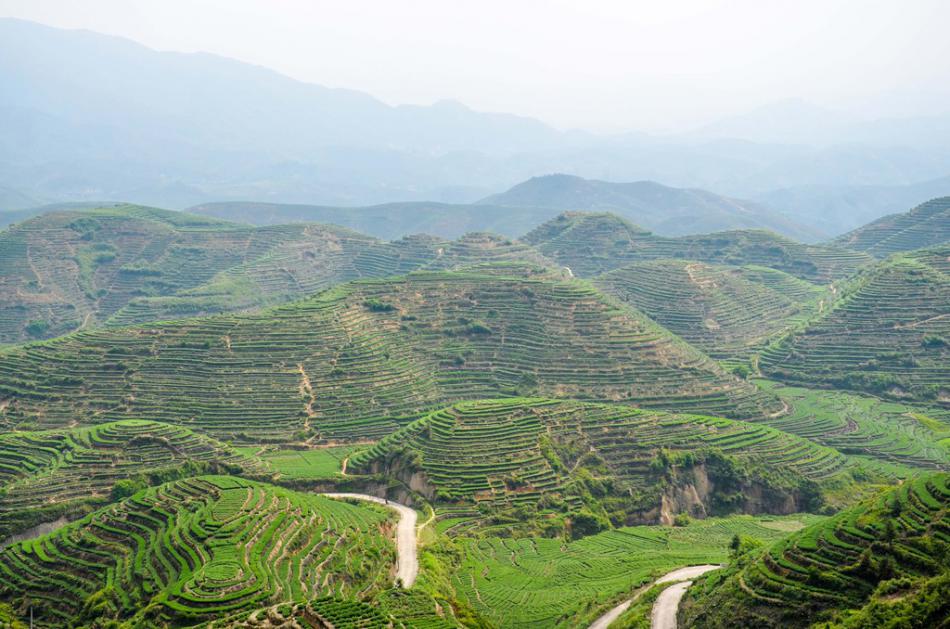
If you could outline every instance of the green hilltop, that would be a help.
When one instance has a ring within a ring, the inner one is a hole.
[[[863,272],[842,289],[843,296],[804,329],[767,348],[758,362],[765,374],[794,384],[828,386],[864,391],[907,401],[945,406],[950,403],[950,283],[950,244],[935,248],[895,255]]]
[[[398,278],[359,281],[330,290],[308,300],[254,314],[218,316],[128,328],[92,330],[4,351],[0,365],[0,425],[30,429],[62,427],[76,420],[97,421],[137,418],[186,425],[217,436],[258,440],[379,438],[423,412],[458,400],[513,395],[541,395],[621,402],[644,407],[743,418],[758,418],[782,409],[777,400],[721,369],[716,363],[631,309],[625,308],[580,280],[563,280],[543,271],[537,276],[519,265],[495,266],[471,272],[421,272]]]

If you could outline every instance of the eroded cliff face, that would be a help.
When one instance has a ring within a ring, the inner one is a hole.
[[[725,488],[721,485],[734,485],[734,481],[723,482],[702,463],[683,470],[673,470],[670,483],[661,494],[656,508],[643,514],[644,522],[672,525],[676,514],[685,513],[695,518],[704,518],[729,512],[735,513],[758,514],[764,513],[782,515],[803,511],[804,507],[796,491],[775,488],[755,479],[748,480],[739,487]],[[735,501],[735,496],[740,496],[741,500]]]
[[[380,474],[394,479],[410,491],[418,494],[431,501],[436,497],[436,487],[430,482],[427,474],[412,463],[399,456],[373,462],[367,469],[361,471],[361,473]],[[398,492],[408,490],[393,488]]]

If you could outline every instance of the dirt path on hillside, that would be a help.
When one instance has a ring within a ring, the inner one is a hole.
[[[413,585],[418,573],[418,565],[416,531],[417,514],[413,509],[399,503],[369,495],[353,493],[325,493],[321,495],[331,498],[355,499],[368,501],[384,505],[397,511],[400,516],[396,531],[397,553],[397,563],[396,578],[402,582],[404,588],[408,588]]]
[[[664,583],[681,581],[694,578],[712,570],[722,568],[718,565],[700,565],[681,568],[670,572],[662,576],[647,586],[640,588],[633,597],[621,603],[597,619],[588,629],[605,629],[623,614],[639,596],[655,585]],[[651,623],[652,629],[676,629],[676,615],[681,598],[692,581],[685,582],[672,586],[666,590],[658,597],[653,609]],[[681,588],[679,595],[666,595],[671,590]],[[658,622],[669,622],[671,617],[673,624],[658,624]]]

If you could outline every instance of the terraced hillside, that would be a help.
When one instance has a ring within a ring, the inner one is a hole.
[[[862,608],[869,604],[883,603],[883,614],[864,626],[893,626],[938,627],[950,616],[950,597],[935,595],[935,584],[947,593],[947,576],[950,572],[950,475],[946,474],[924,475],[809,527],[770,547],[765,553],[735,566],[724,575],[712,576],[692,587],[679,620],[686,627],[805,627],[822,618],[828,619],[831,612]],[[887,602],[898,604],[897,611],[901,600],[928,591],[930,600],[919,599],[920,605],[910,610],[917,621],[891,625],[886,619],[897,620]]]
[[[349,471],[384,471],[407,478],[423,471],[431,494],[441,501],[544,508],[545,496],[575,504],[591,493],[603,497],[612,518],[619,521],[672,521],[672,514],[690,510],[696,515],[742,511],[788,512],[813,507],[804,491],[807,480],[819,483],[837,476],[845,464],[844,457],[833,450],[765,426],[708,417],[670,414],[615,405],[524,398],[466,402],[429,414],[384,439],[366,451],[350,456]],[[742,461],[741,474],[722,455]],[[663,490],[668,484],[679,485],[676,491]]]
[[[351,263],[356,254],[379,243],[374,239],[339,228],[305,225],[251,228],[204,217],[137,206],[122,206],[89,210],[56,212],[40,216],[0,232],[0,344],[51,336],[106,321],[133,301],[172,295],[208,282],[219,272],[254,260],[247,279],[227,292],[229,301],[217,303],[218,308],[239,309],[245,305],[240,298],[287,290],[287,283],[297,290],[310,288],[294,285],[298,277],[309,277],[316,287],[360,276]],[[196,308],[176,308],[169,305],[150,315],[142,315],[143,303],[132,307],[136,315],[122,314],[117,321],[137,320],[145,316],[165,317],[195,314]]]
[[[0,599],[10,603],[23,616],[31,606],[37,625],[53,627],[116,619],[130,622],[134,626],[188,626],[277,603],[309,600],[330,595],[345,598],[368,596],[389,586],[395,559],[394,547],[387,534],[389,516],[385,509],[346,503],[225,476],[209,476],[173,482],[144,491],[38,539],[20,542],[0,551]]]
[[[938,248],[896,255],[870,269],[849,285],[835,305],[803,330],[770,347],[760,356],[760,368],[772,377],[796,384],[843,387],[906,400],[946,406],[950,403],[950,285],[950,244]]]
[[[381,593],[369,602],[330,596],[321,597],[305,603],[285,604],[269,607],[207,624],[208,629],[273,629],[277,627],[296,628],[331,629],[450,629],[461,626],[452,620],[451,613],[437,606],[432,598],[418,589],[410,590],[394,588]]]
[[[108,325],[121,326],[231,312],[239,312],[293,301],[340,283],[364,277],[378,277],[407,272],[421,267],[437,257],[437,251],[447,243],[429,236],[418,236],[387,244],[355,233],[347,233],[339,228],[316,225],[299,225],[273,228],[292,232],[299,230],[303,238],[290,240],[274,246],[266,254],[220,272],[205,283],[167,295],[134,298],[107,320]]]
[[[757,379],[759,386],[779,396],[789,407],[789,412],[764,420],[772,427],[831,447],[847,455],[870,457],[878,461],[916,468],[935,468],[950,469],[950,412],[941,409],[916,407],[872,397],[837,391],[792,387]]]
[[[886,216],[879,219],[835,239],[835,244],[868,253],[881,259],[895,253],[937,246],[950,241],[950,197],[942,197],[927,202],[907,212]]]
[[[0,538],[37,522],[52,520],[69,508],[105,502],[121,491],[128,491],[146,483],[211,471],[253,472],[264,470],[261,462],[243,456],[224,444],[183,427],[147,421],[126,420],[82,428],[36,432],[10,432],[0,435]],[[135,479],[128,487],[116,486],[120,479]]]
[[[523,240],[539,249],[545,256],[569,268],[580,277],[592,277],[636,262],[661,259],[678,259],[739,266],[754,265],[772,268],[811,282],[824,283],[847,276],[873,259],[866,254],[838,247],[805,245],[764,230],[739,230],[673,238],[659,236],[631,224],[616,215],[606,213],[566,212],[526,234]]]
[[[374,438],[387,434],[424,411],[458,400],[524,394],[586,398],[747,419],[781,411],[778,401],[722,370],[719,366],[634,311],[622,307],[581,281],[555,279],[508,265],[478,272],[427,272],[394,279],[360,281],[330,290],[311,299],[255,314],[221,316],[123,329],[82,332],[51,341],[7,350],[0,361],[0,425],[57,428],[78,420],[99,422],[125,418],[139,418],[197,427],[211,434],[249,440]]]
[[[780,271],[763,267],[736,267],[678,260],[658,260],[631,264],[599,277],[594,283],[607,292],[634,306],[662,325],[713,357],[721,360],[746,357],[759,345],[801,323],[808,316],[819,312],[831,298],[830,292]]]

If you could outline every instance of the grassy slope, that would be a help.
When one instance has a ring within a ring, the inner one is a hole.
[[[691,590],[680,619],[686,626],[711,627],[756,626],[761,627],[806,627],[834,612],[864,607],[871,600],[897,592],[897,598],[925,587],[928,580],[950,574],[950,523],[947,518],[950,501],[950,474],[933,474],[919,477],[897,488],[882,493],[775,544],[762,554],[754,554],[725,573],[709,577]],[[943,600],[943,613],[948,612],[948,599]]]
[[[420,273],[401,278],[355,282],[326,292],[314,298],[255,314],[212,317],[123,329],[90,331],[6,351],[0,364],[0,423],[27,428],[64,426],[77,419],[101,421],[134,417],[198,426],[216,436],[235,435],[248,440],[306,438],[371,438],[386,434],[422,411],[457,400],[521,394],[575,396],[635,403],[642,406],[737,417],[760,417],[781,408],[776,400],[722,371],[716,364],[629,308],[622,307],[583,282],[558,280],[547,274],[535,275],[521,266],[498,266],[476,272]]]
[[[840,299],[806,328],[769,348],[761,355],[760,366],[765,374],[796,384],[832,386],[868,391],[913,402],[947,405],[950,398],[950,370],[946,369],[950,356],[950,262],[950,245],[937,248],[897,255],[871,268],[849,283]]]
[[[804,245],[770,232],[759,230],[743,230],[674,238],[661,237],[641,229],[614,215],[605,213],[567,212],[538,227],[524,237],[525,242],[534,245],[547,257],[571,268],[574,273],[584,277],[592,277],[635,262],[672,258],[731,265],[755,265],[773,268],[815,283],[827,283],[846,276],[873,260],[869,255],[837,247]]]

